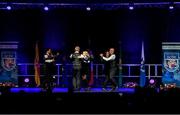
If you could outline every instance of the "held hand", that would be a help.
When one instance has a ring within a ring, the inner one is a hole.
[[[56,55],[57,55],[58,57],[59,53],[58,51]]]
[[[103,57],[103,54],[101,52],[100,56]]]
[[[82,78],[82,80],[86,80],[86,75],[83,75]]]
[[[79,58],[83,58],[85,57],[81,54],[81,55],[77,57]]]

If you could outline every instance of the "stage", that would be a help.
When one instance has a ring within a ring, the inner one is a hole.
[[[30,88],[20,87],[18,88],[10,88],[10,93],[18,93],[22,92],[29,93],[36,93],[47,92],[41,88]],[[107,91],[103,91],[102,88],[92,88],[89,90],[88,91],[82,88],[81,89],[80,91],[73,91],[75,93],[110,93],[110,91],[111,93],[110,88],[107,88]],[[112,92],[117,93],[134,93],[135,91],[135,89],[133,88],[117,88],[116,90],[112,91]],[[52,93],[67,93],[72,91],[69,90],[67,89],[69,88],[53,88],[52,91]]]
[[[63,113],[70,114],[75,113],[79,114],[86,113],[99,113],[103,114],[112,113],[173,113],[179,112],[180,96],[180,41],[179,37],[180,29],[180,2],[159,0],[154,1],[152,0],[108,0],[78,1],[46,0],[46,3],[42,0],[20,0],[11,0],[7,2],[0,2],[0,62],[0,113],[14,113],[18,114],[25,113],[40,113],[44,114]],[[79,88],[82,87],[91,87],[91,90],[83,89],[74,91],[73,88]],[[52,90],[45,90],[41,87],[49,88],[53,86]],[[110,91],[112,87],[118,87],[115,91]],[[106,92],[101,87],[108,87]]]
[[[102,92],[100,88],[95,88],[88,92],[83,91],[75,92],[68,92],[66,88],[56,88],[51,92],[44,92],[39,88],[11,88],[10,91],[12,92],[2,92],[0,96],[1,108],[0,113],[14,113],[18,114],[23,113],[40,113],[44,114],[51,113],[68,113],[70,114],[75,113],[79,114],[86,113],[100,113],[104,114],[109,113],[174,113],[178,112],[178,106],[176,106],[180,101],[179,97],[180,95],[180,89],[178,88],[173,89],[166,91],[159,91],[153,88],[120,88],[114,92]]]

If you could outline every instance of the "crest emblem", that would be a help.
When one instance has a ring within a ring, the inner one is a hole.
[[[172,72],[176,72],[174,71],[178,70],[179,66],[179,54],[177,53],[165,53],[164,56],[164,66],[167,71]]]
[[[16,68],[16,53],[14,52],[1,52],[1,64],[3,68],[7,71],[11,71]]]

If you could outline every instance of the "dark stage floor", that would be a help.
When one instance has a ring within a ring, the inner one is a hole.
[[[10,88],[10,92],[13,93],[25,92],[26,93],[35,93],[46,92],[41,88],[30,88],[21,87],[17,88]],[[89,90],[87,90],[83,88],[82,87],[80,91],[72,91],[75,93],[104,93],[111,92],[111,90],[110,92],[111,88],[107,88],[106,91],[103,91],[102,88],[92,88]],[[135,93],[135,89],[133,88],[118,88],[112,92],[121,93]],[[67,93],[71,91],[67,89],[69,88],[53,88],[52,91],[52,93]]]
[[[29,93],[22,91],[18,93],[2,92],[0,97],[1,109],[0,113],[44,113],[42,114],[49,113],[70,113],[68,114],[75,113],[180,113],[179,109],[180,97],[180,89],[174,89],[167,91],[161,91],[159,92],[155,89],[143,89],[137,88],[139,89],[134,89],[134,93],[120,92],[109,92],[105,93],[99,92],[100,93],[90,92],[83,93],[81,92],[63,92],[49,93],[45,92],[33,93]]]

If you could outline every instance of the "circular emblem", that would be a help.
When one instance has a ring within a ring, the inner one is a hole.
[[[175,72],[179,67],[179,63],[178,59],[167,59],[169,60],[165,60],[164,63],[164,67],[165,67],[167,71],[171,72]]]
[[[15,70],[16,64],[15,58],[3,58],[1,62],[3,68],[7,71],[12,71],[14,68]]]

